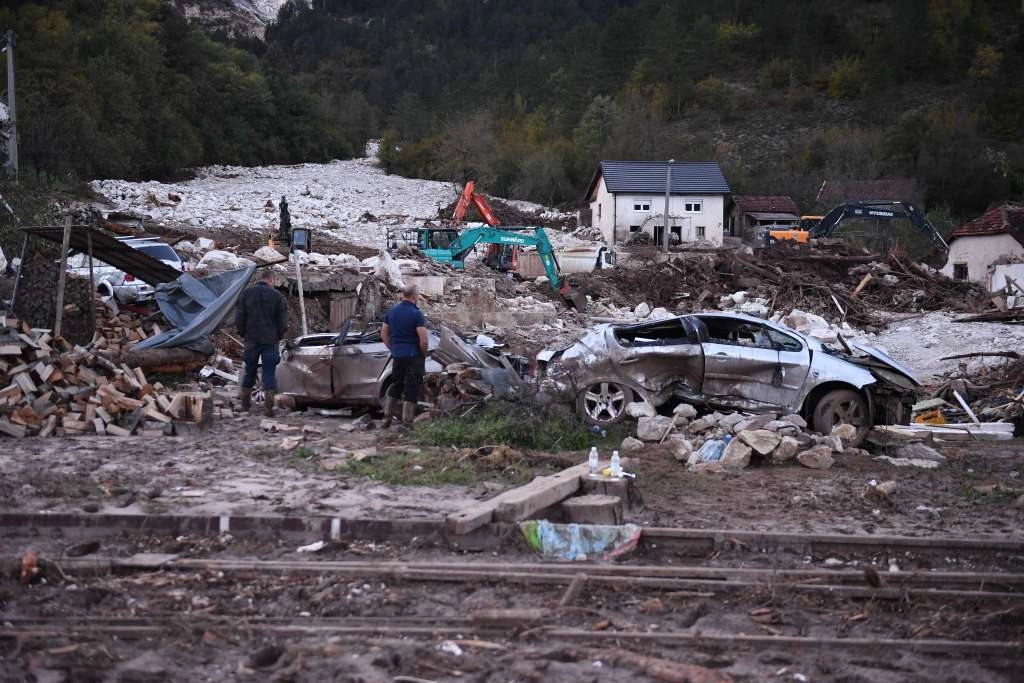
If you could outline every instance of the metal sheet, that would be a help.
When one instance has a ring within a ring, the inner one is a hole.
[[[117,268],[151,285],[155,285],[172,282],[178,278],[181,272],[157,259],[116,239],[104,231],[88,226],[72,226],[69,243],[70,250],[74,252],[87,253],[89,248],[89,236],[91,236],[93,254],[94,258]],[[63,236],[63,226],[32,226],[21,228],[24,233],[61,245]]]

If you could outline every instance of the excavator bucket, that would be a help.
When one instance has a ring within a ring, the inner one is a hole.
[[[560,287],[559,291],[568,306],[581,313],[586,311],[588,303],[585,291],[572,286],[567,281]]]

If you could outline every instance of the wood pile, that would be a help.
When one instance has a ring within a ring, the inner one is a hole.
[[[212,416],[212,398],[206,394],[169,392],[159,383],[150,383],[142,370],[109,359],[92,350],[72,345],[63,338],[53,338],[50,330],[33,327],[0,310],[0,433],[13,437],[88,434],[122,436],[174,433],[176,422],[207,426]]]
[[[112,306],[107,297],[102,297],[97,293],[95,297],[95,308],[96,312],[95,331],[90,347],[94,350],[109,350],[117,356],[121,356],[128,352],[134,344],[159,334],[163,331],[158,324],[131,311],[122,311]]]
[[[19,269],[14,312],[20,319],[37,328],[51,328],[55,323],[58,278],[60,269],[59,245],[54,245],[37,238],[29,238],[24,262]],[[90,307],[90,299],[94,289],[88,278],[88,273],[75,270],[69,273],[66,279],[62,320],[62,333],[65,338],[75,343],[87,344],[94,336],[94,322]]]

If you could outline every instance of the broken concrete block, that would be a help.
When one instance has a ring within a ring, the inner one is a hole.
[[[643,441],[653,442],[660,441],[673,422],[672,418],[665,416],[656,416],[652,417],[639,417],[637,424],[637,438]]]
[[[641,451],[644,447],[644,442],[632,437],[626,437],[621,444],[620,449],[623,453],[627,453]]]
[[[781,436],[774,432],[764,429],[758,429],[756,430],[746,430],[739,433],[736,440],[741,440],[761,455],[768,455],[780,444]]]
[[[783,436],[779,444],[771,454],[771,461],[776,464],[786,462],[794,458],[801,446],[798,440],[789,436]]]
[[[797,455],[797,460],[806,467],[817,469],[830,469],[834,461],[831,455],[832,450],[829,446],[823,445],[819,445],[802,452]]]
[[[721,459],[722,466],[729,470],[737,470],[745,468],[749,464],[752,452],[751,447],[745,444],[739,437],[731,440],[724,450]]]
[[[694,419],[697,415],[697,410],[692,404],[682,403],[673,408],[673,415],[676,416],[687,419]]]
[[[675,458],[680,461],[686,461],[694,450],[693,445],[683,434],[673,434],[668,437],[666,441]]]
[[[637,401],[627,405],[626,409],[627,415],[634,418],[649,417],[653,417],[657,415],[657,411],[651,404],[646,401]]]
[[[637,319],[644,319],[648,317],[651,313],[651,309],[649,305],[645,302],[639,303],[634,310],[634,314]]]
[[[934,449],[920,442],[914,442],[896,449],[895,457],[904,458],[910,460],[928,460],[941,463],[946,461],[946,457]]]

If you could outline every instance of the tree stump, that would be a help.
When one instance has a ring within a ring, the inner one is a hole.
[[[624,506],[628,506],[629,500],[629,491],[632,480],[624,477],[620,478],[614,478],[590,475],[582,478],[582,489],[584,494],[594,494],[618,497],[622,502]]]
[[[611,495],[590,494],[567,499],[561,503],[569,521],[575,523],[605,525],[621,525],[623,521],[623,500],[617,496]]]

